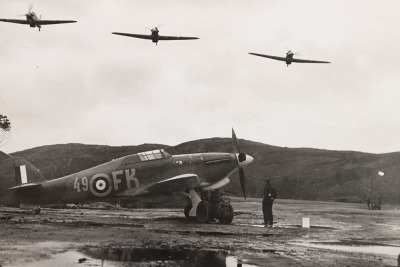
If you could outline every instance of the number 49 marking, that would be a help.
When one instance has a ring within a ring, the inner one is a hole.
[[[83,177],[81,180],[81,183],[79,181],[79,177],[76,177],[74,184],[74,190],[75,188],[77,192],[81,192],[81,184],[82,182],[82,190],[84,191],[88,191],[88,187],[89,185],[87,177]]]

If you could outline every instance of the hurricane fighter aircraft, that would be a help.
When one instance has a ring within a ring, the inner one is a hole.
[[[42,25],[58,24],[67,23],[74,23],[77,21],[69,20],[41,20],[41,15],[38,19],[38,16],[32,11],[30,6],[28,13],[25,14],[26,19],[23,20],[19,19],[0,19],[0,21],[5,22],[21,24],[29,24],[31,28],[38,27],[39,31],[40,31]]]
[[[289,50],[286,54],[286,57],[280,57],[267,55],[254,53],[249,53],[249,54],[257,56],[264,57],[276,60],[285,61],[288,67],[292,62],[301,63],[331,63],[326,61],[307,60],[301,59],[297,59],[293,58],[294,54],[293,52]]]
[[[233,210],[229,199],[221,196],[218,189],[228,184],[230,175],[238,169],[243,196],[246,197],[245,177],[243,168],[253,161],[252,157],[241,152],[235,134],[232,128],[232,136],[234,153],[204,153],[173,155],[162,149],[139,153],[122,157],[83,171],[52,180],[46,180],[39,170],[26,160],[18,157],[13,157],[0,152],[0,205],[27,208],[58,204],[77,203],[87,201],[103,201],[109,198],[153,198],[179,193],[187,197],[188,203],[184,211],[186,218],[194,218],[202,224],[214,219],[224,224],[230,224],[233,219]]]
[[[152,42],[157,44],[159,40],[189,40],[200,39],[196,37],[189,37],[169,36],[163,36],[159,35],[159,31],[157,27],[156,27],[152,29],[151,30],[151,35],[134,34],[124,33],[112,32],[112,34],[120,35],[125,36],[131,37],[144,39],[148,39],[152,40]]]

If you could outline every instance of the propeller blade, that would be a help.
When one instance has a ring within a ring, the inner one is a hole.
[[[246,186],[244,172],[243,168],[239,168],[239,174],[240,182],[244,198],[246,199],[247,196],[246,191]]]
[[[232,141],[234,149],[234,153],[236,154],[240,154],[237,157],[238,161],[239,177],[240,182],[242,191],[243,192],[243,196],[246,200],[247,197],[246,188],[245,178],[243,166],[248,164],[243,164],[241,163],[246,161],[246,154],[241,152],[240,151],[240,150],[237,138],[233,128],[232,129]],[[250,164],[252,160],[252,159],[250,156],[251,159]]]
[[[33,8],[33,3],[29,3],[29,6],[28,11],[31,12]]]
[[[240,150],[236,135],[233,128],[232,129],[232,140],[234,149],[234,153],[240,153]]]
[[[301,55],[301,53],[297,51],[294,51],[289,49],[288,50],[285,46],[286,54],[290,52],[294,55],[299,56]]]

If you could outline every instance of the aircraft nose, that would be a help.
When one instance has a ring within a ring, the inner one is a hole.
[[[248,165],[252,163],[254,159],[254,158],[249,155],[246,155],[246,157],[245,164]]]
[[[243,161],[238,160],[238,164],[241,168],[242,167],[246,166],[252,163],[254,159],[254,158],[249,155],[246,154],[245,156],[246,156],[245,160]]]

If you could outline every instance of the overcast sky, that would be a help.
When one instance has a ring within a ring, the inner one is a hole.
[[[43,26],[41,30],[24,25],[0,22],[0,114],[8,116],[12,123],[12,133],[0,149],[8,153],[38,146],[62,143],[108,144],[114,146],[159,143],[173,145],[196,139],[215,137],[230,137],[232,126],[240,138],[278,146],[349,150],[378,153],[400,151],[400,65],[399,61],[400,33],[400,1],[340,1],[336,0],[318,1],[230,1],[226,0],[182,1],[151,0],[135,1],[119,0],[67,1],[33,0],[33,10],[44,19],[78,20],[78,23]],[[150,41],[114,35],[110,32],[148,34],[156,25],[161,25],[160,35],[197,36],[200,40],[180,41],[160,41],[157,46]],[[284,56],[288,48],[294,51],[297,58],[332,61],[332,64],[293,64],[288,67],[282,62],[249,55],[249,52]],[[16,15],[27,13],[30,1],[0,0],[0,18],[23,18]]]

